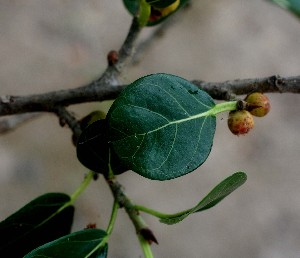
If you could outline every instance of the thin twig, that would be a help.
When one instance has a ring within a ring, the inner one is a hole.
[[[221,82],[207,82],[196,80],[191,81],[201,89],[207,92],[215,99],[223,100],[227,100],[231,99],[236,95],[242,95],[254,92],[279,93],[300,93],[300,76],[286,77],[281,77],[277,75],[268,77],[251,79],[238,79],[229,81]]]
[[[157,40],[161,38],[165,33],[169,27],[178,21],[179,20],[174,18],[174,17],[171,17],[168,19],[151,32],[151,34],[145,39],[141,42],[140,42],[135,51],[132,60],[132,65],[138,65],[140,62],[144,53],[151,47],[154,42],[158,43],[157,42]],[[178,15],[174,16],[178,19]]]
[[[135,210],[135,205],[132,201],[132,200],[128,198],[123,189],[123,186],[114,178],[112,179],[107,180],[107,184],[108,184],[111,190],[115,200],[119,203],[120,208],[124,208],[126,212],[131,220],[136,230],[136,234],[140,236],[150,244],[154,242],[154,243],[158,244],[158,242],[154,234],[149,228],[139,213],[139,212],[136,208]]]
[[[89,85],[73,89],[50,92],[42,94],[23,96],[4,96],[0,97],[0,116],[30,112],[50,112],[57,106],[68,106],[74,104],[115,99],[118,95],[127,85],[117,85],[113,86],[103,82],[96,85],[94,82]],[[300,74],[299,76],[287,77],[274,76],[252,79],[246,79],[230,80],[223,82],[206,82],[198,80],[190,81],[201,89],[205,91],[215,99],[224,100],[230,100],[236,95],[244,95],[256,91],[270,93],[300,93]]]
[[[111,65],[109,64],[107,68],[100,78],[94,82],[94,87],[99,88],[99,87],[103,88],[103,84],[108,86],[109,87],[116,85],[117,77],[120,75],[124,68],[129,58],[133,55],[136,42],[137,39],[140,33],[142,28],[140,27],[136,18],[133,18],[131,26],[123,44],[118,52],[118,60],[115,64]]]
[[[63,126],[66,124],[67,124],[72,131],[73,133],[73,140],[74,144],[75,144],[82,131],[82,130],[79,123],[75,117],[64,107],[61,106],[54,109],[53,110],[54,113],[59,117],[60,125]]]
[[[118,86],[117,77],[122,71],[127,61],[133,54],[136,41],[141,30],[135,18],[134,18],[126,38],[119,51],[118,63],[112,65],[108,64],[107,68],[100,77],[100,78],[87,85],[79,87],[75,89],[63,90],[55,91],[42,94],[35,94],[24,96],[0,96],[0,116],[15,114],[19,114],[31,112],[55,112],[59,117],[61,121],[66,121],[74,133],[74,137],[78,137],[80,133],[79,127],[75,118],[64,108],[72,104],[113,99],[117,96],[123,87],[119,85]],[[0,122],[0,133],[1,133],[11,130],[18,119],[13,118],[8,120],[7,119]],[[18,125],[26,120],[19,118]],[[22,117],[24,118],[29,116],[27,115]]]
[[[142,41],[137,45],[136,50],[133,55],[131,65],[135,66],[139,64],[142,59],[143,55],[153,44],[157,44],[157,40],[163,37],[170,27],[175,25],[177,23],[183,19],[184,19],[183,14],[188,15],[187,9],[188,10],[190,9],[191,1],[189,1],[181,8],[177,11],[176,11],[175,15],[172,15],[167,19],[154,28],[150,34]]]

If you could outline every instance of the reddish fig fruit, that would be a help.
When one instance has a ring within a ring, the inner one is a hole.
[[[254,126],[254,121],[253,117],[250,113],[249,111],[244,110],[240,110],[238,111],[232,111],[229,113],[228,122],[228,126],[231,132],[236,135],[245,134],[249,132],[249,130],[253,128]]]
[[[262,117],[266,115],[270,110],[270,102],[268,98],[268,97],[261,93],[257,92],[256,92],[248,95],[245,99],[245,101],[249,104],[250,104],[248,109],[251,114],[258,117]]]

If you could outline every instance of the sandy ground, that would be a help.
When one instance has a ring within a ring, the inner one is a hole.
[[[161,225],[155,218],[144,216],[157,237],[160,245],[153,247],[155,257],[259,258],[300,257],[300,158],[299,116],[300,108],[299,96],[290,94],[269,94],[273,109],[265,119],[256,119],[255,129],[245,137],[234,137],[227,129],[226,114],[219,116],[214,146],[206,163],[196,171],[184,177],[165,182],[150,181],[131,172],[121,175],[119,179],[135,202],[168,212],[174,212],[191,207],[214,186],[224,178],[237,171],[245,171],[248,175],[247,183],[212,210],[197,214],[174,226]],[[144,75],[159,72],[167,72],[189,79],[200,79],[210,81],[220,81],[239,78],[252,78],[274,75],[291,76],[300,74],[300,23],[295,17],[263,0],[244,1],[240,0],[214,1],[203,0],[195,2],[144,54],[139,64],[128,69],[122,77],[124,83],[128,83]],[[0,1],[0,95],[13,94],[21,95],[65,88],[71,88],[85,84],[96,78],[106,66],[106,54],[112,49],[118,49],[126,34],[131,20],[121,1],[98,0]],[[69,129],[59,127],[57,117],[47,114],[0,138],[0,220],[4,218],[32,199],[44,193],[57,191],[71,194],[79,184],[87,170],[77,161]],[[102,228],[106,228],[113,198],[103,180],[99,179],[91,185],[76,202],[77,211],[73,230],[79,230],[89,223],[95,223]],[[142,256],[134,230],[125,213],[121,209],[110,243],[109,257],[131,258]],[[97,104],[93,103],[71,107],[78,117],[98,108],[107,110],[109,103]],[[152,30],[147,28],[141,37],[147,36]]]

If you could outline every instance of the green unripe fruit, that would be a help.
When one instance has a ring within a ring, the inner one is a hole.
[[[248,95],[245,99],[245,101],[249,104],[249,108],[248,109],[251,114],[258,117],[262,117],[266,115],[270,110],[270,102],[268,98],[268,97],[261,93],[257,92],[256,92]]]
[[[253,117],[250,113],[249,111],[244,110],[240,110],[238,111],[232,111],[229,113],[228,122],[228,126],[231,132],[235,135],[239,135],[248,133],[254,126],[254,121]]]

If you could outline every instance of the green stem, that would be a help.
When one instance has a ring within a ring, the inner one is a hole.
[[[237,109],[237,101],[228,101],[230,102],[225,102],[217,104],[211,109],[207,112],[211,115],[215,115],[221,112],[232,111]]]
[[[71,196],[71,198],[69,202],[69,205],[73,204],[73,203],[78,197],[86,188],[89,184],[93,178],[94,172],[90,171],[85,177],[82,183],[81,184]]]
[[[190,209],[182,211],[177,213],[171,214],[162,213],[156,210],[148,208],[148,207],[143,206],[139,205],[135,205],[134,208],[138,210],[149,214],[154,216],[158,218],[164,218],[177,217],[182,215],[185,214],[190,211]]]
[[[114,174],[111,166],[111,149],[109,149],[109,161],[108,166],[109,170],[106,180],[110,180],[114,178]]]
[[[147,241],[140,235],[138,235],[138,240],[139,238],[140,245],[143,251],[144,257],[147,258],[152,258],[154,257],[152,252],[151,247],[148,241]]]
[[[64,210],[66,208],[74,203],[74,202],[80,194],[84,191],[91,181],[93,177],[94,172],[90,171],[85,177],[83,181],[73,194],[71,196],[69,201],[67,202],[62,206],[54,213],[50,216],[44,221],[40,224],[40,225],[47,222],[48,221]]]
[[[118,202],[116,201],[114,201],[114,202],[111,215],[110,219],[109,224],[106,231],[109,238],[110,234],[111,235],[113,228],[114,225],[116,220],[118,210],[119,206]]]
[[[115,178],[111,178],[113,179],[106,180],[113,194],[115,199],[118,203],[120,207],[124,207],[125,210],[132,222],[136,230],[137,235],[142,249],[144,254],[145,258],[152,258],[153,256],[151,249],[150,243],[154,241],[155,243],[156,241],[155,237],[139,213],[132,201],[132,200],[127,197],[122,188],[122,187]],[[146,232],[148,233],[145,235],[142,234]]]
[[[106,232],[107,234],[101,241],[89,254],[85,256],[85,258],[90,257],[95,251],[104,247],[108,240],[112,232],[116,219],[119,206],[117,202],[115,200],[114,202],[110,219]]]

